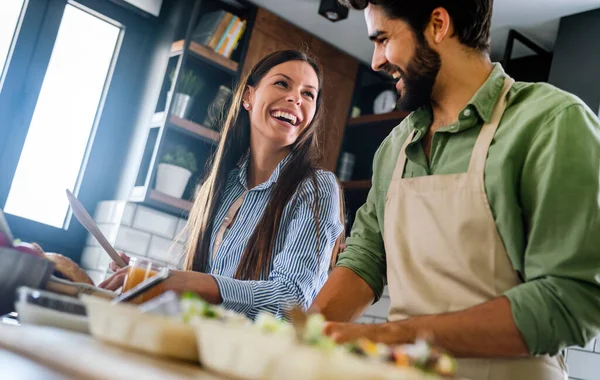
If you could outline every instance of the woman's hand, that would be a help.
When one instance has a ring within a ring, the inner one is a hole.
[[[115,261],[111,261],[109,265],[109,268],[114,272],[118,272],[121,268],[117,265]],[[119,252],[119,256],[124,260],[126,264],[129,264],[130,260],[130,258],[125,254],[121,252]]]
[[[115,291],[123,286],[125,280],[128,272],[129,267],[125,267],[119,269],[110,277],[98,285],[101,288],[103,288],[108,290]],[[128,257],[126,261],[128,263]],[[114,263],[114,262],[110,264],[112,265]]]

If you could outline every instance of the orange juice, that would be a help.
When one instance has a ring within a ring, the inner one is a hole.
[[[142,282],[158,273],[161,268],[157,265],[143,259],[132,258],[130,259],[129,268],[124,283],[122,293],[126,292]],[[161,294],[163,290],[163,284],[158,284],[153,287],[131,301],[134,303],[141,303],[149,300]]]

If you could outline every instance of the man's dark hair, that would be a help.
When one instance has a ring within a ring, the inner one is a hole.
[[[446,9],[452,20],[455,32],[462,44],[480,51],[489,51],[490,45],[490,30],[493,4],[493,0],[365,0],[338,0],[341,4],[349,8],[360,10],[365,9],[370,3],[381,7],[388,17],[394,19],[401,19],[409,24],[417,36],[421,38],[425,29],[429,22],[433,10],[439,7]]]

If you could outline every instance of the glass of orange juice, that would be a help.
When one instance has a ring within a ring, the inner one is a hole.
[[[126,292],[142,282],[158,273],[162,269],[166,267],[166,265],[159,264],[143,258],[138,258],[132,257],[130,260],[127,274],[123,286],[122,293]],[[161,283],[153,287],[132,300],[133,303],[141,303],[149,300],[161,294],[163,290],[163,284]]]

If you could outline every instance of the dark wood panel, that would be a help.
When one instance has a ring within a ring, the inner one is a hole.
[[[399,122],[403,119],[408,116],[409,113],[401,111],[392,112],[383,114],[375,114],[367,115],[351,118],[348,122],[348,126],[364,126],[378,123],[398,121]]]

